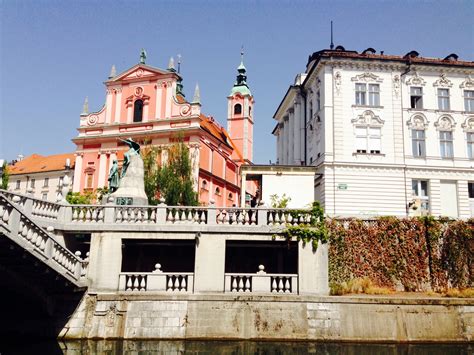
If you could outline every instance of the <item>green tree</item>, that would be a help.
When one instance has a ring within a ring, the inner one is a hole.
[[[10,175],[8,169],[8,167],[6,161],[3,164],[2,176],[1,187],[2,189],[7,190],[8,188],[9,177]]]
[[[168,151],[168,159],[167,163],[160,167],[157,172],[157,186],[160,192],[165,197],[165,204],[173,206],[177,205],[190,206],[196,206],[198,203],[197,193],[193,189],[191,160],[190,158],[189,149],[184,143],[181,136],[178,142],[172,145]]]
[[[93,204],[96,199],[97,199],[97,195],[95,191],[86,191],[83,193],[70,191],[66,196],[66,201],[70,203],[71,204]]]
[[[161,153],[161,149],[155,146],[147,145],[140,149],[142,158],[144,165],[144,186],[146,195],[147,195],[149,204],[154,205],[158,204],[158,174],[159,168],[157,159],[160,153]]]

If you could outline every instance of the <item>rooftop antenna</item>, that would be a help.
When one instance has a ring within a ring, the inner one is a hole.
[[[333,36],[333,22],[331,19],[331,40],[330,49],[332,50],[334,49]]]
[[[180,73],[181,58],[181,55],[179,54],[177,55],[178,61],[177,60],[178,66],[178,73]]]

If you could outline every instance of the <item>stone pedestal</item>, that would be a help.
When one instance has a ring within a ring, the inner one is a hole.
[[[148,205],[148,200],[144,188],[144,168],[142,158],[138,155],[134,155],[130,157],[130,162],[125,175],[120,181],[119,188],[109,196],[113,197],[115,203],[121,205],[125,204],[130,205]]]

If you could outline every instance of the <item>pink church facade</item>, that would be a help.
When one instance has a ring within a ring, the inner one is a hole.
[[[162,148],[160,163],[167,163],[167,149],[174,141],[178,133],[182,135],[190,150],[194,186],[198,194],[200,203],[207,204],[213,199],[217,206],[240,205],[240,187],[239,168],[241,164],[250,164],[252,160],[252,146],[253,128],[252,109],[254,101],[246,83],[238,80],[245,74],[245,67],[242,74],[243,63],[238,69],[239,74],[231,93],[228,97],[228,132],[211,117],[202,114],[198,88],[191,103],[186,100],[182,91],[182,78],[172,65],[166,70],[146,65],[142,59],[140,63],[116,76],[114,67],[106,84],[106,99],[101,111],[88,113],[87,102],[80,117],[79,134],[72,140],[76,144],[73,192],[80,192],[108,186],[108,174],[113,160],[117,159],[120,165],[123,159],[123,153],[129,148],[119,140],[131,137],[138,142],[145,142]]]

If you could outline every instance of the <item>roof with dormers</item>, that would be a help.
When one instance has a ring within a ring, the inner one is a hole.
[[[69,159],[70,163],[70,168],[74,170],[75,158],[74,153],[67,153],[61,154],[47,156],[43,156],[38,154],[33,154],[14,164],[8,167],[10,175],[16,175],[36,173],[55,171],[61,171],[66,169],[66,160]]]

